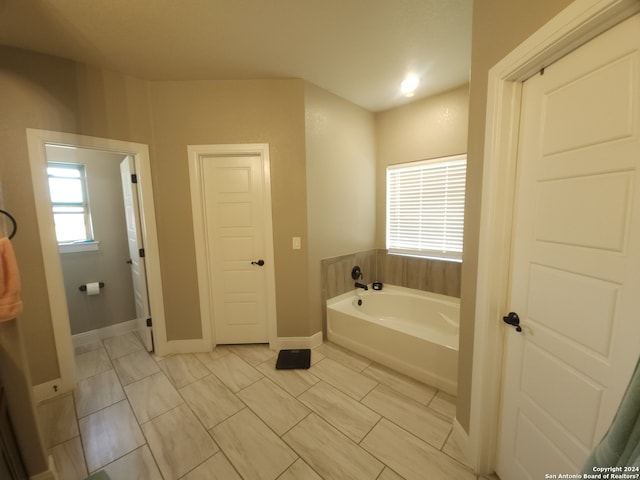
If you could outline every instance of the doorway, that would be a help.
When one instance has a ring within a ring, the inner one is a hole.
[[[143,258],[138,254],[144,246],[139,235],[139,215],[136,185],[132,183],[133,159],[127,154],[75,147],[46,144],[46,151],[50,191],[62,266],[71,331],[75,347],[136,329],[147,350],[152,351],[150,328],[146,324],[149,309]],[[89,282],[99,283],[100,287],[94,291],[86,287]]]
[[[494,472],[496,447],[498,438],[497,422],[500,412],[500,403],[504,324],[501,318],[506,314],[509,283],[510,253],[515,173],[515,161],[518,144],[517,138],[522,82],[540,71],[541,67],[552,63],[640,10],[638,1],[614,0],[599,1],[576,0],[492,68],[488,75],[487,106],[480,228],[476,284],[473,362],[469,376],[473,379],[470,397],[470,422],[467,436],[460,434],[461,444],[476,471],[486,473]]]
[[[523,83],[508,309],[520,317],[520,330],[508,328],[505,338],[500,446],[496,473],[505,480],[542,478],[548,473],[577,473],[610,424],[640,355],[640,327],[634,315],[640,307],[637,267],[640,263],[640,175],[640,138],[637,133],[640,117],[640,97],[634,87],[640,83],[637,67],[640,63],[640,14],[611,29],[552,64]]]
[[[93,137],[32,129],[27,129],[27,137],[38,224],[41,242],[53,329],[60,374],[59,378],[34,387],[34,395],[38,401],[71,390],[75,385],[75,363],[62,269],[53,219],[48,186],[46,145],[53,145],[79,147],[85,149],[116,153],[131,158],[135,166],[138,179],[139,209],[145,248],[146,271],[148,282],[149,305],[153,321],[155,348],[156,353],[161,354],[166,350],[166,340],[161,278],[159,268],[159,259],[148,150],[147,145]]]

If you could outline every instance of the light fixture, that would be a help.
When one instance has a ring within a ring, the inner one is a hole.
[[[418,77],[413,74],[408,74],[405,78],[401,83],[400,88],[401,92],[407,97],[412,97],[415,93],[415,91],[418,86],[420,81]]]

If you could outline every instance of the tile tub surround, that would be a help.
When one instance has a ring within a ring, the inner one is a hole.
[[[423,258],[389,254],[386,250],[377,250],[377,273],[382,282],[419,290],[431,292],[460,298],[461,271],[462,263],[460,262]]]
[[[451,436],[455,398],[328,342],[312,350],[312,367],[308,370],[275,370],[276,355],[265,345],[218,346],[211,354],[176,355],[160,358],[146,354],[145,368],[133,370],[127,361],[140,362],[142,352],[136,351],[110,359],[111,369],[104,372],[104,353],[99,353],[100,368],[72,393],[39,404],[38,409],[42,431],[47,433],[47,446],[62,480],[77,480],[103,468],[113,480],[137,478],[165,480],[314,479],[423,479],[426,471],[433,480],[456,478],[474,480],[480,479],[467,466]],[[94,347],[114,354],[130,347],[131,338],[111,338],[108,349],[99,341]]]
[[[346,292],[354,289],[355,282],[352,278],[351,273],[354,266],[360,266],[363,276],[359,282],[368,284],[379,279],[377,277],[377,262],[378,250],[367,251],[330,258],[321,260],[321,280],[323,301]]]
[[[386,249],[376,249],[321,260],[321,280],[324,299],[332,298],[354,289],[354,281],[351,276],[352,268],[357,265],[361,267],[363,275],[361,282],[369,284],[374,281],[380,281],[384,283],[456,297],[460,298],[461,262],[389,254]]]

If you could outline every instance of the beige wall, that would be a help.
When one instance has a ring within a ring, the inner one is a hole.
[[[305,83],[305,119],[306,141],[308,233],[309,267],[310,329],[306,336],[320,331],[322,327],[321,259],[373,248],[375,228],[375,130],[373,114],[313,85]],[[375,272],[364,272],[369,276]],[[366,280],[371,281],[372,277],[368,276]]]
[[[41,384],[59,376],[43,266],[25,133],[26,127],[103,137],[148,144],[150,148],[164,293],[168,340],[201,338],[186,149],[188,144],[233,143],[270,143],[278,321],[278,336],[305,336],[311,334],[308,317],[309,307],[305,154],[304,141],[304,83],[300,80],[193,82],[147,82],[53,57],[0,46],[2,65],[0,72],[0,142],[4,154],[0,160],[0,176],[5,206],[19,221],[19,233],[13,241],[22,275],[24,310],[21,319],[28,342],[27,354],[34,384]],[[291,247],[291,236],[303,237],[303,249],[294,251]]]
[[[394,164],[465,153],[467,148],[468,105],[469,86],[465,86],[397,108],[376,114],[377,169],[376,200],[377,207],[376,212],[376,247],[386,249],[386,236],[385,232],[386,218],[386,167]]]
[[[304,84],[301,80],[284,79],[280,80],[164,82],[150,82],[150,95],[153,111],[154,145],[152,168],[164,296],[168,340],[201,338],[200,316],[188,167],[187,146],[201,144],[270,143],[272,201],[278,329],[278,336],[310,336],[308,320],[309,304],[309,282],[306,233],[307,229],[304,112]],[[292,250],[292,236],[300,236],[303,240],[301,250]]]
[[[4,200],[4,207],[12,213],[18,222],[18,232],[13,241],[21,273],[24,310],[20,318],[26,341],[26,351],[34,385],[55,379],[59,374],[44,272],[29,163],[25,129],[34,128],[76,133],[151,144],[151,128],[146,82],[57,58],[0,46],[0,143],[3,153],[0,157],[0,178]]]
[[[469,109],[469,126],[467,186],[465,213],[465,235],[461,297],[461,318],[457,416],[460,425],[468,431],[469,425],[474,324],[479,231],[486,105],[487,77],[489,69],[535,31],[569,4],[571,0],[542,0],[535,2],[523,0],[485,0],[474,2],[472,33],[472,58]]]

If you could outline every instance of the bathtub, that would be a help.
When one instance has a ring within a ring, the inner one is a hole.
[[[327,332],[328,340],[406,375],[454,395],[457,389],[459,302],[457,298],[385,284],[383,290],[379,291],[358,289],[327,300]]]

